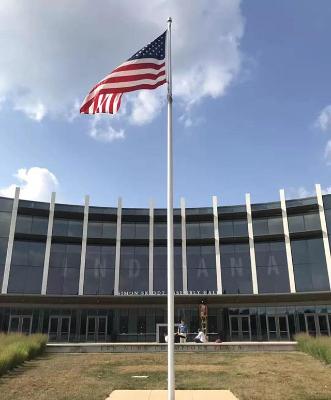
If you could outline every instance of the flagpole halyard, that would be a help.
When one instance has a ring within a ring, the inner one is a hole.
[[[175,400],[175,384],[174,361],[174,254],[173,231],[173,156],[172,111],[172,81],[171,48],[171,28],[172,18],[169,16],[167,23],[168,23],[167,36],[167,104],[168,111],[167,118],[167,304],[168,338],[168,400]]]

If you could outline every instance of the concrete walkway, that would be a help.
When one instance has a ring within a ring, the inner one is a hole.
[[[228,390],[176,390],[175,394],[176,400],[239,400]],[[106,400],[167,400],[167,390],[114,390]]]

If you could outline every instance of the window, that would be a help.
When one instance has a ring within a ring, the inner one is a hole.
[[[167,291],[167,246],[154,246],[153,255],[154,259],[153,264],[154,269],[153,276],[153,291]],[[178,291],[182,290],[182,248],[179,246],[174,246],[174,267],[175,291]]]
[[[149,223],[140,223],[123,222],[121,227],[122,229],[121,235],[121,239],[145,239],[145,240],[149,239]]]
[[[0,211],[5,211],[10,213],[12,212],[13,204],[13,199],[4,198],[0,198]]]
[[[255,243],[255,250],[257,273],[258,285],[259,293],[282,293],[289,292],[289,280],[285,246],[285,242],[269,242],[267,243]]]
[[[54,218],[53,229],[53,236],[65,237],[69,236],[70,237],[82,237],[83,225],[83,221],[81,220],[72,219],[56,218],[55,220]]]
[[[159,239],[167,240],[167,226],[166,222],[155,222],[154,225],[154,239],[158,240]],[[174,223],[174,239],[181,239],[181,223],[175,222]]]
[[[192,246],[188,245],[187,248],[187,268],[188,290],[211,291],[217,291],[216,273],[216,269],[215,246]]]
[[[84,289],[84,294],[92,295],[95,294],[113,294],[114,290],[115,255],[116,251],[115,246],[105,246],[87,245],[86,252],[85,270]]]
[[[50,261],[48,278],[47,293],[50,294],[60,294],[73,295],[78,294],[79,277],[81,253],[81,245],[75,244],[68,244],[52,243],[50,255]]]
[[[116,239],[116,232],[117,226],[116,222],[107,222],[89,221],[88,226],[88,238],[99,238]]]
[[[8,293],[37,294],[41,292],[41,288],[45,251],[45,243],[38,242],[22,241],[16,240],[14,243],[8,287]]]
[[[187,222],[186,225],[186,235],[188,240],[191,239],[197,239],[214,238],[214,226],[213,222]]]
[[[229,220],[222,220],[222,218],[219,222],[219,233],[220,237],[243,237],[248,236],[248,234],[247,219]]]
[[[144,291],[148,290],[149,284],[148,280],[149,260],[149,250],[147,246],[121,246],[120,271],[120,281],[119,283],[120,291]]]
[[[270,217],[266,218],[253,218],[253,231],[255,236],[261,235],[265,235],[282,234],[283,232],[283,224],[282,217]]]
[[[249,245],[247,244],[220,244],[220,252],[222,275],[222,286],[224,294],[235,294],[252,293],[252,288],[251,267]]]
[[[319,230],[321,229],[319,213],[317,212],[312,212],[307,214],[299,215],[289,215],[288,218],[289,229],[290,233],[297,232],[302,232],[306,231]]]
[[[319,239],[292,240],[291,243],[292,254],[296,288],[297,292],[312,291],[318,291],[329,290],[328,279],[325,257],[323,241]]]
[[[7,212],[0,212],[0,237],[7,237],[9,236],[9,232],[11,219],[11,213]]]
[[[25,215],[19,215],[17,216],[16,225],[16,233],[29,234],[43,235],[47,235],[48,225],[48,218],[44,217],[33,216]]]

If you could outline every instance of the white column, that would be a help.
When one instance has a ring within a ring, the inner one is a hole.
[[[186,213],[185,208],[186,208],[185,204],[185,200],[183,197],[180,199],[181,213],[181,223],[182,243],[182,264],[183,284],[183,293],[187,293],[187,261],[186,240]]]
[[[118,295],[119,293],[119,282],[120,262],[121,240],[121,229],[122,207],[122,200],[119,196],[118,200],[117,219],[117,224],[116,245],[115,267],[114,289],[114,295]]]
[[[84,286],[85,266],[86,256],[87,236],[88,228],[89,206],[89,197],[87,194],[85,197],[84,215],[83,226],[82,242],[81,255],[80,274],[79,281],[79,295],[83,295]]]
[[[153,292],[153,259],[154,239],[154,204],[153,200],[150,201],[149,216],[149,293],[152,294]]]
[[[6,258],[3,278],[2,289],[1,294],[6,294],[7,293],[10,271],[11,263],[15,232],[18,208],[20,189],[18,186],[15,190],[15,195],[13,201],[13,207],[11,217],[10,227],[8,241]]]
[[[46,295],[47,291],[47,285],[49,268],[50,254],[52,238],[52,234],[54,217],[55,204],[56,194],[55,192],[52,192],[50,206],[48,223],[47,238],[46,242],[45,255],[43,271],[42,285],[41,292],[42,295]]]
[[[289,276],[290,292],[295,294],[296,290],[294,273],[291,247],[291,243],[290,239],[288,223],[287,214],[286,204],[285,193],[284,189],[280,189],[280,198],[282,214],[283,226],[285,240],[286,258],[287,256],[288,274]]]
[[[321,187],[320,183],[315,185],[319,211],[320,219],[324,248],[327,268],[330,290],[331,288],[331,261],[330,248],[327,228],[324,208],[322,194]]]
[[[215,249],[216,263],[216,270],[217,288],[217,292],[218,294],[222,294],[222,288],[221,267],[220,253],[219,234],[219,229],[218,208],[218,203],[217,196],[213,196],[212,199],[213,208],[214,226]]]
[[[248,225],[249,245],[250,250],[251,270],[252,276],[253,294],[258,294],[258,284],[257,280],[256,263],[255,253],[254,240],[253,227],[252,218],[251,205],[250,194],[246,192],[246,199],[247,221]]]

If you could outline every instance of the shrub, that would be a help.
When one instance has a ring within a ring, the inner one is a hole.
[[[39,334],[27,336],[18,334],[0,334],[0,376],[9,370],[23,363],[24,361],[29,360],[43,353],[46,346],[47,340],[47,336],[41,335]]]
[[[321,337],[312,337],[307,334],[300,334],[295,337],[298,344],[298,348],[302,351],[309,354],[318,359],[319,359],[327,364],[331,364],[331,338],[323,336]]]

